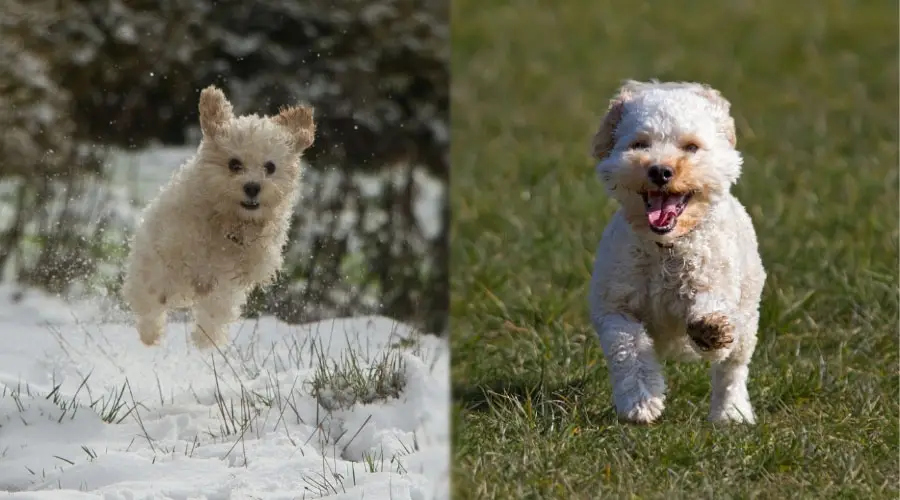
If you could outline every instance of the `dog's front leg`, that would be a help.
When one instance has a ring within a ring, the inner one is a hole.
[[[749,358],[752,353],[755,340],[756,320],[734,312],[726,300],[708,294],[699,296],[689,315],[687,332],[693,342],[712,359],[711,380],[711,394],[709,420],[716,422],[732,422],[755,423],[755,417],[747,388],[749,372]]]
[[[665,383],[661,367],[656,358],[652,341],[641,323],[628,315],[612,313],[595,318],[594,323],[607,362],[612,385],[614,403],[620,418],[631,422],[645,424],[655,421],[661,414],[664,408],[665,392]]]
[[[229,325],[238,318],[240,303],[236,294],[228,290],[218,289],[197,299],[193,309],[194,313],[195,325],[192,335],[192,340],[197,347],[203,349],[215,346],[222,346],[228,341]]]
[[[755,423],[755,416],[747,388],[749,369],[748,364],[729,359],[718,362],[714,362],[711,371],[712,390],[711,394],[709,420],[715,422]]]

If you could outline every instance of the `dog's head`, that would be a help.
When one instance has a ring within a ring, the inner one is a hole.
[[[730,114],[730,103],[716,90],[698,83],[667,83],[626,81],[611,101],[608,111],[594,137],[592,154],[597,161],[597,171],[608,191],[622,206],[625,217],[637,233],[658,241],[666,241],[686,234],[701,221],[711,205],[737,181],[741,172],[742,157],[736,149],[734,121]]]
[[[284,108],[277,116],[263,117],[255,115],[235,116],[231,105],[222,91],[210,85],[200,93],[199,114],[203,139],[198,153],[197,172],[200,177],[198,197],[205,196],[217,212],[234,215],[241,220],[259,222],[270,220],[275,213],[283,213],[292,202],[300,176],[300,156],[314,142],[315,128],[312,108],[301,105]]]

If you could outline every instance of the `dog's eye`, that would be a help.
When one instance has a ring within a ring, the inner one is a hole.
[[[693,143],[688,143],[682,146],[682,150],[689,153],[694,153],[698,151],[699,150],[699,146],[697,144]]]
[[[276,168],[275,164],[271,161],[267,161],[264,165],[264,167],[268,175],[272,175],[275,172]]]
[[[630,145],[630,149],[648,149],[650,146],[648,141],[644,140],[637,140]]]
[[[237,172],[241,170],[243,166],[240,160],[236,158],[233,158],[229,160],[228,166],[229,170],[233,172]]]

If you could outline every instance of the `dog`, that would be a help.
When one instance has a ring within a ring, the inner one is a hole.
[[[745,208],[729,191],[741,174],[743,158],[736,148],[735,127],[730,104],[717,90],[700,83],[626,81],[620,86],[592,140],[592,153],[598,174],[609,195],[620,205],[604,230],[595,257],[589,295],[590,317],[608,365],[614,403],[620,420],[646,425],[657,420],[664,410],[666,385],[659,359],[711,361],[710,421],[754,424],[756,419],[747,389],[750,361],[756,345],[760,300],[766,276],[752,222]]]
[[[282,264],[284,247],[301,177],[300,156],[313,144],[316,128],[312,108],[304,105],[283,108],[276,116],[235,116],[232,105],[221,90],[209,85],[199,95],[199,117],[202,139],[195,156],[185,162],[145,210],[131,242],[122,295],[136,317],[136,326],[143,343],[149,346],[158,344],[165,330],[167,312],[171,309],[192,307],[195,324],[191,334],[193,344],[202,349],[227,344],[229,324],[238,319],[249,292],[256,286],[271,283]]]

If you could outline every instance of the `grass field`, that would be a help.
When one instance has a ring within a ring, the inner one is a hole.
[[[615,0],[517,1],[453,0],[452,290],[455,498],[898,498],[898,470],[898,92],[897,3],[842,0],[651,2]],[[596,243],[615,206],[604,194],[588,155],[589,141],[614,89],[623,78],[705,80],[732,100],[745,172],[735,191],[753,216],[769,277],[764,294],[759,344],[751,368],[750,392],[760,420],[756,427],[717,428],[707,422],[709,383],[705,364],[667,364],[668,406],[661,423],[645,428],[617,423],[602,353],[587,318],[586,291]]]

